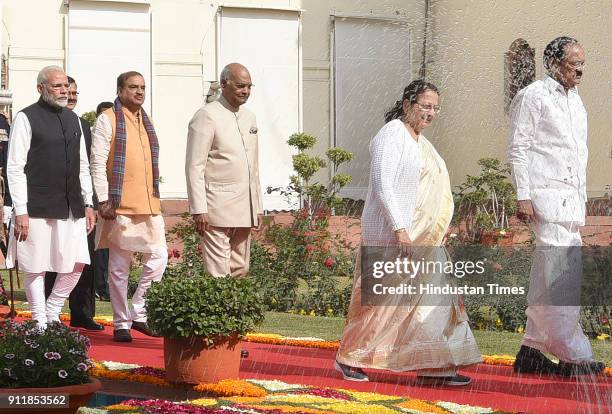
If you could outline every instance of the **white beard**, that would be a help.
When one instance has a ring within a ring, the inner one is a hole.
[[[67,98],[62,100],[58,99],[55,98],[52,94],[48,92],[46,88],[43,88],[41,96],[43,100],[44,101],[51,106],[58,108],[64,108],[67,106],[68,102]]]

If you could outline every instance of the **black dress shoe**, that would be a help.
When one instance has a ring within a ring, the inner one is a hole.
[[[127,329],[115,329],[113,333],[113,340],[116,342],[132,342],[132,338],[129,330]]]
[[[522,345],[516,357],[514,364],[513,363],[514,372],[521,373],[535,373],[553,375],[558,374],[559,366],[546,357],[543,353],[536,349]]]
[[[133,323],[132,321],[132,329],[133,329],[146,335],[152,337],[162,337],[149,328],[146,322],[138,322],[134,321]]]
[[[88,330],[96,331],[100,331],[104,330],[104,326],[95,322],[93,319],[89,319],[84,321],[72,320],[70,322],[70,326],[73,327],[82,328]]]
[[[603,362],[590,361],[586,362],[574,363],[565,362],[561,361],[559,364],[559,374],[567,377],[583,375],[597,375],[604,371],[605,365]]]

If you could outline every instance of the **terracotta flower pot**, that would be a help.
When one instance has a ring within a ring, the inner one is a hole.
[[[213,339],[214,345],[208,346],[203,338],[190,338],[186,339],[164,338],[164,358],[167,380],[171,382],[195,384],[202,383],[215,383],[223,379],[238,379],[241,357],[240,341],[238,334],[227,337],[218,337]]]
[[[101,384],[98,379],[90,377],[90,382],[85,384],[73,385],[60,387],[44,388],[0,388],[0,396],[19,394],[44,395],[69,395],[69,407],[65,408],[51,408],[47,407],[35,408],[24,408],[22,405],[15,408],[2,408],[0,412],[8,414],[22,414],[26,413],[37,414],[46,414],[50,413],[57,414],[75,414],[79,407],[86,406],[94,393],[101,388]]]
[[[9,306],[1,305],[0,306],[0,319],[5,319],[9,317],[11,311]]]

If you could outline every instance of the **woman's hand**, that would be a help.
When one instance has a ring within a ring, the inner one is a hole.
[[[410,255],[412,242],[406,230],[407,229],[397,229],[399,230],[395,230],[395,236],[400,248],[401,253],[406,255]]]

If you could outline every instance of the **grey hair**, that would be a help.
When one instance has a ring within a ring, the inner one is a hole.
[[[231,72],[231,67],[229,67],[233,64],[227,64],[222,70],[220,76],[220,82],[223,82],[229,80]]]
[[[59,66],[55,65],[49,65],[51,66],[47,66],[40,70],[37,77],[37,85],[40,84],[46,84],[48,79],[48,75],[50,72],[54,72],[58,71],[64,73],[65,73],[63,68]]]
[[[579,44],[578,40],[574,38],[566,36],[562,36],[556,38],[549,43],[546,47],[543,53],[543,61],[545,69],[550,73],[552,69],[551,64],[553,61],[560,62],[566,57],[568,47],[573,44]]]

